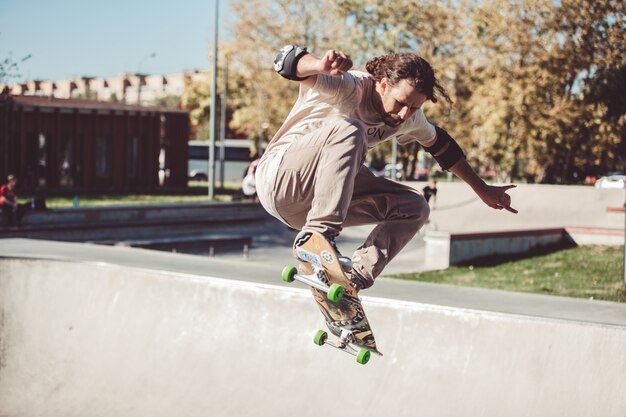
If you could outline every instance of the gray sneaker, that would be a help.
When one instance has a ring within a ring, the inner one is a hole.
[[[328,239],[329,242],[337,254],[339,262],[344,272],[348,272],[352,270],[353,265],[351,257],[343,256],[341,253],[338,248],[334,239],[335,238],[330,238],[332,239]]]
[[[352,273],[352,270],[346,272],[346,275],[349,281],[351,286],[355,289],[357,293],[362,289],[361,286],[361,284],[359,280],[355,279],[353,272]]]

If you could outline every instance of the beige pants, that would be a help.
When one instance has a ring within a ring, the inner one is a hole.
[[[424,197],[417,191],[409,187],[384,178],[375,177],[364,164],[367,151],[367,140],[364,126],[360,121],[348,119],[335,121],[295,140],[283,156],[273,187],[264,197],[273,198],[276,210],[282,219],[295,229],[315,230],[329,237],[336,237],[344,227],[377,224],[363,245],[354,252],[352,259],[354,264],[352,278],[362,288],[369,288],[383,269],[413,237],[428,219],[430,209]]]

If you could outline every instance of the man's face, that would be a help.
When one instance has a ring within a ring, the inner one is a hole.
[[[418,110],[419,110],[428,99],[425,95],[419,92],[406,80],[402,80],[395,85],[391,85],[385,77],[384,79],[377,83],[376,89],[380,98],[379,111],[384,123],[391,127],[396,127],[409,118]]]

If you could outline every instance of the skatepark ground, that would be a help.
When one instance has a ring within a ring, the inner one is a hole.
[[[293,262],[289,250],[291,232],[276,223],[269,223],[268,232],[246,261],[239,254],[210,258],[129,248],[23,239],[0,239],[0,416],[304,416],[324,414],[342,416],[626,416],[626,308],[625,304],[380,279],[373,288],[362,292],[363,302],[383,357],[374,356],[365,367],[335,349],[313,345],[313,334],[325,325],[305,286],[280,282],[282,265]],[[438,208],[433,211],[431,226],[452,231],[489,231],[568,226],[623,228],[624,215],[611,217],[604,208],[623,205],[624,194],[582,187],[565,191],[537,186],[518,187],[519,216],[489,211],[489,220],[479,203],[459,189],[442,183]],[[418,269],[423,246],[418,237],[391,266],[402,272]],[[342,250],[356,244],[368,231],[358,228],[344,232]]]

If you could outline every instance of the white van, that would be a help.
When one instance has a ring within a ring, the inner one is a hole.
[[[215,146],[215,176],[216,182],[235,183],[240,184],[253,157],[252,153],[255,141],[242,139],[225,139],[223,148],[218,140]],[[201,181],[208,181],[208,175],[209,141],[202,140],[200,141],[189,141],[188,176],[190,180]],[[223,149],[223,169],[220,156]]]

